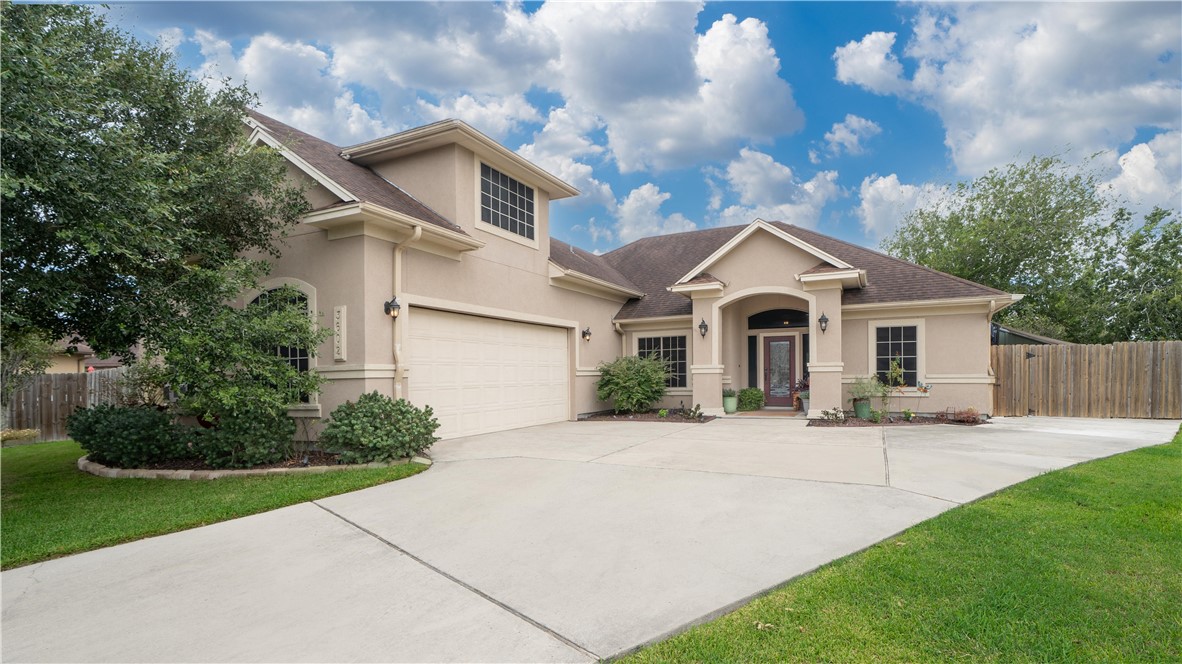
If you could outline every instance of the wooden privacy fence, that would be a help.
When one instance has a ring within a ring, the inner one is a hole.
[[[992,347],[992,364],[997,380],[994,396],[994,415],[1021,416],[1030,415],[1111,418],[1182,418],[1182,341],[1120,343],[1109,345],[1020,345]]]
[[[124,367],[83,373],[46,374],[35,378],[27,387],[15,393],[11,398],[6,411],[5,427],[13,429],[40,429],[39,441],[62,440],[69,437],[66,431],[66,419],[75,409],[102,404],[113,404],[117,402],[117,380],[126,371]]]

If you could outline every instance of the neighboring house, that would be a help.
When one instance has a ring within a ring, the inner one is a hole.
[[[1007,327],[997,323],[991,323],[991,345],[1061,345],[1068,344],[1068,342]]]
[[[84,342],[74,344],[74,350],[70,351],[69,339],[65,339],[55,344],[49,367],[46,369],[46,373],[83,373],[94,370],[116,368],[122,366],[122,362],[119,357],[100,358],[91,347]]]
[[[343,149],[255,112],[247,120],[253,140],[276,147],[290,160],[290,177],[306,184],[312,210],[288,238],[265,289],[291,284],[305,293],[309,307],[333,333],[314,358],[300,360],[329,379],[316,402],[293,407],[293,415],[326,416],[337,405],[371,389],[433,408],[441,423],[440,436],[452,437],[564,420],[611,407],[596,398],[597,365],[623,355],[654,352],[669,360],[673,370],[666,406],[700,404],[707,413],[721,413],[723,388],[763,388],[771,405],[789,406],[791,384],[807,373],[811,378],[811,412],[848,405],[844,382],[885,370],[892,356],[901,359],[909,387],[893,406],[923,412],[970,407],[989,414],[992,403],[988,321],[1019,297],[911,264],[789,224],[756,220],[749,225],[646,238],[599,257],[550,237],[549,202],[578,194],[575,189],[460,121],[444,121]]]

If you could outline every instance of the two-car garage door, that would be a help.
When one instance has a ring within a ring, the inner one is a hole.
[[[418,406],[430,405],[441,425],[437,435],[448,438],[567,420],[569,391],[568,331],[561,328],[445,312],[415,307],[410,310],[408,339],[404,358],[408,363],[410,400]]]

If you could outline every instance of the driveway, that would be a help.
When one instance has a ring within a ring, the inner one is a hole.
[[[1179,422],[1032,418],[997,419],[981,427],[805,428],[803,420],[728,418],[706,424],[587,422],[558,424],[442,442],[433,447],[434,468],[413,478],[316,502],[3,572],[3,660],[13,661],[585,661],[617,655],[715,616],[828,561],[855,552],[945,510],[1049,470],[1169,440]]]

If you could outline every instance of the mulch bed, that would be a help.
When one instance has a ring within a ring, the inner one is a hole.
[[[616,414],[610,411],[592,414],[580,419],[580,421],[617,421],[650,422],[695,423],[702,423],[714,420],[716,416],[704,416],[698,419],[688,419],[684,417],[680,409],[668,409],[666,417],[660,417],[659,410],[652,410],[642,413]]]
[[[277,463],[252,466],[251,469],[291,468],[309,466],[335,466],[340,464],[339,454],[316,451],[308,451]],[[149,464],[141,467],[148,470],[226,470],[223,468],[215,468],[198,459],[178,459]]]
[[[836,421],[816,419],[809,421],[808,426],[815,427],[869,427],[892,426],[920,426],[942,424],[950,424],[966,426],[974,426],[986,424],[986,421],[965,422],[946,418],[925,416],[915,416],[912,420],[908,421],[898,417],[889,418],[879,422],[851,417],[841,421]]]

